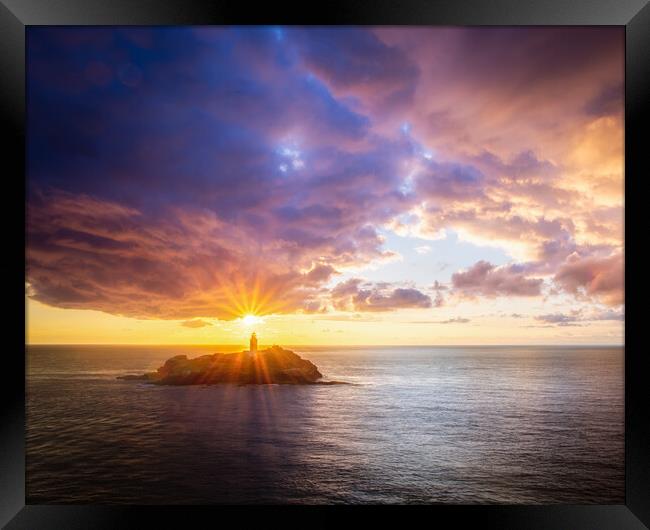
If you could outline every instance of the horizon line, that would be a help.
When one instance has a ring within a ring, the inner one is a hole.
[[[592,346],[615,347],[624,347],[626,343],[502,343],[478,344],[474,343],[460,344],[342,344],[308,344],[288,343],[284,346],[291,347],[311,347],[315,346],[324,347],[484,347],[491,346],[495,347],[514,346],[556,346],[560,347],[573,346]],[[178,346],[182,347],[193,346],[220,347],[235,347],[246,346],[246,343],[25,343],[25,346]],[[260,343],[264,346],[281,345],[274,343]]]

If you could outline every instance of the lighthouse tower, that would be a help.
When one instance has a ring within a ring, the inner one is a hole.
[[[253,353],[257,353],[257,338],[255,332],[253,332],[250,339],[250,352]]]

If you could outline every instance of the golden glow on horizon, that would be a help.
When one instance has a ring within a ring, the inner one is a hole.
[[[392,313],[351,315],[344,313],[331,313],[320,315],[291,314],[287,315],[269,315],[258,321],[255,328],[261,344],[298,345],[456,345],[543,344],[623,344],[623,321],[604,321],[578,327],[545,327],[533,319],[503,317],[493,313],[524,312],[525,302],[503,302],[483,305],[480,312],[469,304],[462,304],[449,309],[445,314],[439,313],[433,318],[424,318],[421,310],[404,310]],[[210,320],[207,326],[192,328],[183,326],[180,320],[143,320],[107,314],[98,311],[54,308],[32,300],[27,300],[26,344],[156,344],[233,345],[247,349],[251,328],[240,318],[228,321]],[[458,317],[467,318],[467,323],[444,323]],[[484,314],[489,310],[493,316]]]

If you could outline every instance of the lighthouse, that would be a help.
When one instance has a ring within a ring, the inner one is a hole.
[[[252,353],[256,353],[257,351],[257,338],[255,332],[253,332],[250,338],[250,352]]]

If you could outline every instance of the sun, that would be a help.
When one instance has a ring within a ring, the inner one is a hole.
[[[261,323],[262,319],[260,317],[250,314],[246,314],[242,319],[242,323],[243,321],[244,325],[249,326]]]

